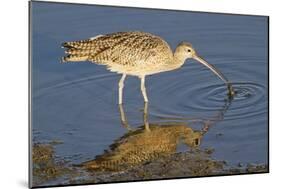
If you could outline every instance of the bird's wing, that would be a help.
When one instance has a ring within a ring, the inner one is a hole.
[[[92,40],[89,40],[91,52],[89,56],[88,60],[98,63],[103,64],[113,64],[126,65],[133,64],[140,61],[145,60],[152,56],[155,56],[156,52],[155,49],[163,45],[169,47],[163,40],[158,37],[148,33],[138,32],[120,32],[111,34],[101,36]]]

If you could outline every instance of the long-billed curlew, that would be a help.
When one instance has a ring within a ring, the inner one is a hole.
[[[226,83],[229,91],[229,96],[233,96],[234,94],[233,88],[226,78],[213,66],[198,56],[191,44],[187,42],[181,42],[176,48],[174,52],[171,49],[167,42],[159,37],[149,33],[135,31],[133,32],[120,32],[97,36],[89,39],[63,43],[62,46],[67,48],[66,52],[68,55],[62,58],[62,62],[91,61],[101,65],[106,65],[108,70],[122,74],[123,74],[119,82],[119,104],[122,104],[124,81],[127,75],[130,75],[139,77],[141,81],[141,91],[145,102],[148,102],[145,85],[145,76],[162,72],[174,70],[180,68],[184,63],[186,59],[192,58],[196,60],[213,71],[216,75]]]

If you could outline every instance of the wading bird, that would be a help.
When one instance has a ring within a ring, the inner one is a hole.
[[[122,98],[123,94],[124,81],[127,75],[136,76],[140,78],[141,82],[141,91],[145,102],[149,102],[148,101],[145,85],[145,76],[162,72],[174,70],[179,68],[184,64],[186,59],[193,58],[202,64],[207,67],[226,83],[228,88],[230,97],[234,95],[234,92],[231,85],[225,77],[213,66],[198,56],[191,44],[187,42],[181,42],[176,48],[174,52],[171,49],[167,42],[159,37],[149,33],[136,31],[132,32],[120,32],[103,35],[100,35],[84,40],[68,42],[63,43],[62,47],[66,48],[66,53],[68,55],[62,58],[62,62],[67,62],[90,61],[100,65],[105,65],[110,71],[122,74],[122,76],[119,82],[119,104],[122,104],[123,100]]]

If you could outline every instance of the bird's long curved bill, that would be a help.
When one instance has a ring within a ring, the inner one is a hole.
[[[228,85],[229,85],[229,83],[225,76],[212,65],[207,62],[203,59],[198,56],[197,56],[193,57],[193,58],[208,68],[214,73],[222,80]]]

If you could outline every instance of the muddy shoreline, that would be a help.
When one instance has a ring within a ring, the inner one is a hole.
[[[213,149],[195,149],[185,152],[176,153],[166,156],[160,157],[154,160],[146,162],[140,165],[134,166],[125,166],[123,165],[119,167],[118,171],[100,170],[98,171],[85,169],[81,166],[72,164],[72,162],[67,161],[62,158],[56,156],[54,148],[57,144],[51,142],[47,144],[35,144],[33,147],[33,164],[34,162],[33,171],[33,186],[45,186],[58,185],[87,184],[128,181],[179,178],[184,178],[201,176],[224,175],[249,174],[252,173],[268,173],[268,166],[264,164],[251,164],[245,165],[239,164],[236,166],[229,166],[227,162],[213,159],[212,158]]]

